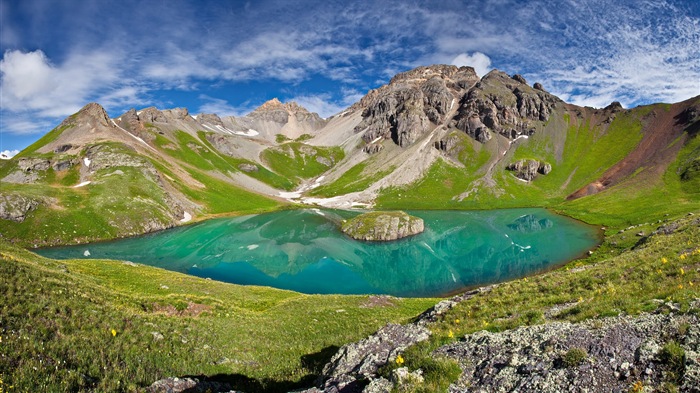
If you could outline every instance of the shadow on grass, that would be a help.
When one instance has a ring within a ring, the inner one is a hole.
[[[297,381],[272,380],[267,378],[263,379],[256,379],[240,374],[218,374],[210,376],[198,375],[191,375],[182,377],[196,379],[200,382],[194,387],[182,391],[182,393],[200,393],[216,391],[225,391],[234,390],[249,393],[284,393],[316,386],[317,380],[321,373],[325,364],[329,362],[331,358],[338,350],[339,346],[328,346],[318,352],[302,356],[300,360],[302,365],[309,373]]]

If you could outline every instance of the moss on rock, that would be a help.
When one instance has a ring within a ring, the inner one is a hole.
[[[343,221],[341,229],[344,233],[357,240],[376,241],[388,241],[395,240],[423,232],[424,228],[424,224],[422,219],[417,217],[411,216],[406,213],[401,211],[387,212],[380,211],[362,214],[349,220]]]

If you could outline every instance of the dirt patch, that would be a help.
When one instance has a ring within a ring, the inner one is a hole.
[[[185,309],[179,310],[174,306],[169,304],[168,305],[154,304],[153,307],[153,312],[167,315],[168,316],[176,316],[180,317],[191,316],[198,316],[203,313],[211,311],[211,306],[189,302]]]
[[[367,300],[360,305],[361,308],[366,308],[387,307],[394,307],[395,305],[393,297],[384,295],[377,296],[373,295],[368,297]]]

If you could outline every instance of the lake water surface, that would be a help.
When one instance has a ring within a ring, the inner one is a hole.
[[[262,285],[308,293],[367,294],[387,294],[406,297],[423,297],[445,295],[465,288],[523,277],[558,266],[581,255],[598,244],[599,238],[597,229],[543,209],[518,209],[475,211],[408,211],[413,215],[423,218],[426,228],[424,233],[394,242],[372,243],[352,240],[339,231],[339,222],[360,213],[344,211],[309,209],[284,211],[250,216],[215,219],[139,237],[101,243],[35,250],[42,255],[58,259],[87,258],[128,260],[188,274],[242,285]]]

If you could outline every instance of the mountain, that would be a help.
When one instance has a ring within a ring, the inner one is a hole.
[[[325,120],[293,102],[269,101],[245,116],[191,115],[186,108],[130,110],[112,120],[98,103],[89,104],[12,159],[0,161],[0,227],[3,236],[28,245],[60,244],[135,235],[221,214],[245,214],[275,209],[292,202],[334,207],[373,206],[388,208],[429,208],[458,209],[526,206],[548,206],[576,212],[581,217],[605,217],[613,222],[628,222],[631,212],[611,213],[624,202],[654,213],[668,200],[677,212],[699,206],[700,176],[700,96],[676,104],[658,104],[624,110],[618,102],[602,109],[572,105],[547,92],[539,82],[530,86],[523,77],[494,70],[479,80],[472,67],[436,65],[403,72],[340,113]]]

